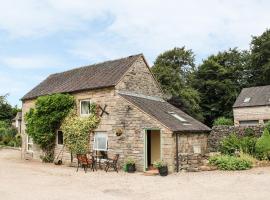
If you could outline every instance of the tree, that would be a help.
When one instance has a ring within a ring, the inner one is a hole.
[[[212,125],[213,120],[221,116],[231,118],[232,116],[232,106],[235,100],[242,88],[246,86],[248,77],[247,71],[246,67],[248,66],[249,58],[249,53],[245,51],[240,51],[236,49],[229,49],[228,51],[220,52],[216,55],[212,55],[205,60],[203,62],[195,73],[195,77],[193,80],[193,86],[200,92],[201,96],[201,101],[200,105],[202,109],[204,118],[207,125]]]
[[[0,97],[0,121],[4,120],[7,121],[11,121],[14,116],[13,110],[11,105],[8,103],[6,97],[7,99],[8,94],[5,95],[1,96]]]
[[[75,101],[72,95],[66,94],[52,94],[54,95],[49,95],[38,97],[35,106],[36,107],[31,109],[26,115],[26,122],[27,134],[33,139],[34,143],[38,144],[44,152],[46,156],[42,157],[43,161],[47,162],[51,162],[53,159],[53,153],[55,142],[55,135],[56,131],[60,126],[62,121],[68,114],[75,104]]]
[[[251,76],[250,81],[251,81],[250,85],[252,86],[269,85],[270,85],[270,29],[267,29],[262,35],[253,37],[251,43],[251,66],[250,64]]]
[[[181,109],[197,119],[202,120],[202,116],[200,110],[199,101],[200,103],[200,98],[199,94],[195,89],[191,87],[190,82],[191,84],[192,75],[195,69],[195,63],[194,54],[192,50],[188,50],[184,47],[180,48],[175,48],[171,50],[165,52],[159,55],[156,59],[152,68],[152,72],[156,77],[160,84],[163,90],[168,97],[168,101],[177,107]]]

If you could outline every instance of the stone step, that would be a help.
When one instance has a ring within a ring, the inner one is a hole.
[[[149,170],[143,173],[143,175],[148,176],[154,176],[159,175],[159,173],[157,169],[152,169],[154,170]]]

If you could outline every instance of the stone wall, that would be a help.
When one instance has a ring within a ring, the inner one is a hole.
[[[200,171],[200,167],[204,165],[207,158],[208,157],[204,155],[206,154],[187,153],[179,153],[179,170],[191,172],[195,172]]]
[[[221,140],[227,136],[232,133],[235,133],[240,136],[244,136],[251,133],[255,136],[259,137],[262,133],[264,129],[264,127],[262,126],[251,126],[247,127],[237,126],[213,126],[212,129],[208,138],[208,147],[210,152],[213,152],[218,151],[218,147]]]
[[[160,88],[158,83],[155,79],[153,75],[142,57],[141,58],[137,60],[121,80],[118,84],[117,83],[116,89],[120,91],[126,91],[151,96],[155,96],[162,97],[163,94]]]

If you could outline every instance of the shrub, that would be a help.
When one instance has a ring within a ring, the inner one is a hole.
[[[223,170],[244,170],[252,168],[252,163],[249,159],[245,158],[238,157],[226,155],[218,155],[220,156],[216,156],[210,157],[209,162],[210,164],[218,167],[218,169]]]
[[[270,121],[265,124],[265,128],[268,129],[269,133],[270,131]]]
[[[263,159],[269,159],[270,157],[270,135],[268,129],[265,128],[263,133],[261,137],[257,140],[256,147],[256,153],[258,158],[262,160]]]
[[[236,135],[237,134],[233,133],[231,134],[223,139],[224,140],[221,140],[219,148],[219,151],[223,154],[229,155],[233,155],[236,151],[240,151],[240,146],[241,148],[240,143],[241,143],[239,139]]]
[[[233,124],[233,120],[229,118],[222,117],[218,117],[220,118],[215,119],[213,125],[216,126],[225,125],[232,126]]]
[[[156,160],[158,161],[154,161],[153,166],[154,164],[154,167],[158,169],[167,165],[166,164],[165,162],[161,160]]]
[[[45,154],[44,161],[53,160],[51,159],[47,159],[48,156],[53,157],[54,154],[53,151],[55,143],[55,132],[59,127],[62,121],[67,115],[72,108],[74,107],[75,103],[74,99],[71,95],[67,94],[54,94],[52,95],[48,95],[40,97],[37,99],[34,110],[33,107],[26,115],[26,120],[27,134],[32,138],[34,142],[41,147]]]
[[[244,136],[254,137],[255,135],[255,131],[251,128],[248,127],[244,129]]]
[[[255,155],[256,150],[255,145],[256,147],[257,138],[248,136],[244,137],[239,137],[234,133],[231,134],[222,140],[221,140],[219,148],[219,150],[222,154],[229,155],[234,155],[236,151],[241,151],[245,153],[247,153],[251,155]]]

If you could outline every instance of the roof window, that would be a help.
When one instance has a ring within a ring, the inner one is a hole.
[[[167,112],[177,119],[182,122],[185,122],[188,121],[174,112]]]
[[[251,98],[250,97],[246,97],[244,100],[244,103],[246,103],[250,102]]]

